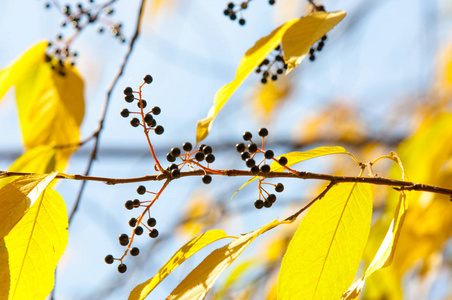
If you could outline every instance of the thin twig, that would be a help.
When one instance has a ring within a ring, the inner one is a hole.
[[[348,182],[367,183],[375,185],[380,185],[393,187],[397,190],[412,191],[422,191],[452,196],[452,189],[439,187],[437,186],[405,181],[379,177],[365,177],[343,176],[338,176],[326,174],[322,174],[302,171],[293,173],[285,172],[271,172],[267,174],[259,173],[257,176],[268,178],[296,178],[306,180],[322,180],[334,182],[334,184]],[[114,178],[93,176],[81,175],[72,175],[63,173],[59,173],[55,178],[64,179],[103,182],[109,185],[150,181],[158,181],[170,179],[173,180],[169,172],[156,175],[147,175],[139,177],[129,178]],[[256,175],[249,171],[232,169],[226,170],[214,170],[205,169],[181,172],[181,177],[202,176],[206,174],[234,177],[238,176],[255,177]],[[40,174],[30,173],[0,171],[0,178],[13,176],[36,175]]]
[[[93,135],[95,140],[95,142],[86,171],[85,170],[85,175],[89,175],[93,163],[97,156],[99,145],[99,140],[100,134],[103,129],[104,123],[106,116],[107,111],[111,98],[112,92],[123,73],[133,49],[136,41],[139,35],[142,17],[146,0],[142,0],[139,11],[134,35],[130,41],[128,50],[121,66],[110,87],[108,91],[98,129]],[[81,186],[74,206],[69,217],[69,223],[70,225],[74,215],[77,210],[80,203],[83,192],[86,185],[86,181],[83,181]]]

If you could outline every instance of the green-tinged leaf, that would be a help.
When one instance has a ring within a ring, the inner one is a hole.
[[[284,59],[288,66],[287,72],[289,72],[294,68],[299,65],[304,58],[309,52],[311,46],[324,36],[327,32],[334,28],[346,15],[346,11],[331,12],[319,11],[302,18],[287,30],[282,39],[282,44],[284,52]]]
[[[320,147],[306,151],[302,152],[297,152],[299,151],[287,153],[279,156],[278,159],[283,156],[287,158],[288,162],[285,167],[290,167],[296,164],[306,160],[327,155],[336,154],[347,154],[353,157],[349,152],[342,147],[338,146],[333,146],[331,147]],[[286,169],[274,160],[270,166],[272,171],[276,172],[280,172]],[[258,178],[260,176],[255,176],[242,185],[232,196],[231,199],[243,188],[250,183]]]
[[[258,40],[255,45],[246,52],[239,65],[236,72],[236,76],[234,80],[220,89],[216,94],[214,100],[214,104],[209,111],[208,116],[197,123],[196,139],[198,143],[207,137],[211,129],[214,120],[216,116],[232,95],[242,83],[267,56],[272,51],[281,43],[282,36],[288,28],[298,21],[298,19],[294,19],[287,22],[273,31],[271,34]]]
[[[55,177],[57,173],[54,173],[49,175],[29,176],[23,176],[9,183],[0,189],[0,239],[7,235],[10,231],[21,219],[23,217],[30,206],[30,204],[35,202],[41,194]]]
[[[66,208],[65,204],[61,196],[55,191],[51,189],[46,189],[16,225],[4,239],[4,245],[0,245],[0,260],[7,250],[8,255],[9,267],[4,267],[0,268],[0,278],[10,278],[9,289],[6,293],[10,300],[19,299],[45,299],[52,290],[54,283],[55,269],[58,261],[66,248],[68,237],[68,222]],[[6,291],[2,290],[2,294]]]
[[[250,233],[244,235],[221,248],[214,251],[208,256],[193,270],[186,277],[172,292],[167,298],[167,300],[182,299],[192,300],[199,299],[204,299],[208,292],[212,287],[216,280],[227,267],[234,262],[237,257],[246,249],[256,237],[282,223],[276,220],[275,220],[270,223]]]
[[[79,142],[79,128],[83,119],[84,113],[83,82],[75,68],[70,63],[65,63],[63,68],[51,69],[51,63],[47,62],[45,54],[47,43],[41,42],[29,50],[14,63],[0,73],[0,96],[14,84],[16,88],[16,99],[21,127],[25,146],[31,148],[43,145],[65,145]]]
[[[135,287],[130,294],[128,300],[136,299],[143,299],[147,297],[157,285],[186,260],[201,249],[210,244],[221,239],[228,238],[234,238],[227,235],[223,230],[215,229],[199,235],[186,244],[177,251],[170,260],[168,260],[165,264],[157,273],[157,274],[145,282]]]
[[[352,282],[356,274],[369,233],[372,214],[372,193],[369,184],[353,183],[341,183],[332,187],[323,198],[315,202],[302,220],[288,247],[282,263],[278,281],[278,299],[339,299],[343,293]]]
[[[56,165],[56,150],[51,146],[39,146],[28,150],[13,163],[8,169],[8,171],[13,172],[35,173],[40,174],[47,174],[57,170]],[[13,181],[17,178],[14,177],[8,177],[0,180],[0,188]],[[59,164],[62,170],[67,162],[67,160]]]
[[[350,287],[343,295],[341,299],[344,300],[356,299],[361,292],[366,278],[379,269],[389,266],[392,262],[397,244],[404,221],[409,202],[406,199],[406,194],[402,191],[400,194],[400,199],[393,219],[386,235],[378,251],[373,260],[362,277],[354,281]]]
[[[21,81],[23,76],[27,73],[30,68],[37,65],[42,64],[43,58],[41,54],[44,53],[47,48],[48,44],[47,42],[40,42],[29,49],[17,60],[1,71],[0,72],[0,100],[3,98],[4,94],[8,91],[11,86],[15,85]]]

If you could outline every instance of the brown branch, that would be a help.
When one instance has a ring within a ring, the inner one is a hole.
[[[452,189],[439,187],[437,186],[405,181],[379,177],[365,177],[343,176],[338,176],[326,174],[322,174],[302,171],[294,173],[284,172],[271,172],[267,174],[258,173],[258,176],[268,178],[295,178],[307,180],[320,180],[329,181],[333,184],[348,182],[367,183],[375,185],[380,185],[393,187],[397,190],[412,191],[422,191],[452,196]],[[72,175],[63,173],[59,173],[55,178],[62,179],[67,179],[103,182],[109,185],[150,181],[159,181],[168,179],[175,180],[170,177],[170,173],[166,172],[158,175],[148,175],[132,178],[114,178],[93,176],[81,175]],[[197,170],[181,172],[181,177],[202,176],[206,174],[233,177],[239,176],[252,177],[256,176],[250,171],[232,169],[228,170]],[[36,175],[38,174],[30,173],[0,171],[0,178],[4,177],[30,175]]]
[[[128,50],[121,66],[110,87],[107,92],[107,96],[104,104],[104,108],[102,114],[99,124],[98,130],[93,134],[95,140],[95,144],[91,153],[88,165],[84,175],[89,175],[93,163],[97,156],[99,145],[99,140],[100,134],[103,129],[104,123],[106,116],[107,111],[111,98],[111,94],[117,83],[119,79],[122,75],[126,66],[140,32],[141,21],[142,21],[143,10],[146,0],[142,0],[139,11],[134,35],[130,41]],[[74,206],[69,217],[69,224],[70,224],[77,209],[80,203],[83,192],[86,185],[86,181],[83,181],[82,185],[80,189]]]

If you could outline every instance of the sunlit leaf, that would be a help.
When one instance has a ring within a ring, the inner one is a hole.
[[[311,46],[325,35],[329,31],[333,28],[345,17],[346,13],[345,11],[331,12],[319,11],[302,18],[287,30],[282,39],[282,44],[284,52],[284,59],[288,66],[287,72],[299,65],[304,58],[309,52]]]
[[[28,150],[13,163],[8,169],[8,171],[13,172],[35,173],[40,174],[47,174],[57,170],[56,167],[56,161],[55,156],[56,152],[53,146],[39,146]],[[0,180],[0,188],[13,181],[17,178],[14,177],[8,177]],[[67,160],[63,163],[66,164]],[[62,170],[64,167],[62,165]]]
[[[283,35],[289,27],[298,21],[298,19],[294,19],[287,22],[273,31],[271,34],[258,40],[255,45],[246,52],[237,69],[236,75],[234,80],[220,89],[215,95],[214,104],[209,111],[208,116],[197,123],[196,139],[198,143],[206,138],[211,129],[214,119],[219,112],[232,95],[242,83],[259,65],[267,56],[272,51],[280,44]]]
[[[208,292],[212,287],[216,280],[227,267],[234,262],[237,257],[246,249],[256,237],[282,223],[276,220],[252,232],[242,236],[225,246],[214,251],[208,256],[193,270],[186,277],[172,292],[168,297],[167,300],[182,299],[192,300],[199,299],[204,299]]]
[[[320,147],[306,151],[302,152],[297,151],[284,154],[278,156],[278,159],[283,156],[287,158],[288,162],[285,166],[289,167],[306,160],[327,155],[336,154],[347,154],[353,157],[349,152],[342,147],[338,146],[333,146],[331,147]],[[278,163],[274,161],[270,166],[272,171],[279,172],[285,170],[283,166]],[[231,199],[243,188],[250,183],[258,178],[258,175],[248,180],[245,184],[244,184],[232,195]]]
[[[291,242],[283,259],[278,281],[278,299],[339,299],[343,293],[352,282],[356,274],[367,239],[369,233],[372,214],[372,193],[369,184],[347,183],[341,183],[332,187],[323,198],[314,203],[302,220]]]
[[[10,231],[24,215],[30,205],[36,201],[43,191],[55,177],[56,173],[50,175],[30,176],[22,176],[9,183],[1,188],[0,189],[0,239],[7,235]]]
[[[68,236],[67,228],[68,224],[67,214],[65,204],[60,195],[55,191],[51,189],[45,189],[41,195],[4,239],[4,244],[0,244],[0,255],[3,259],[6,250],[8,255],[9,267],[3,265],[0,269],[0,278],[10,278],[9,289],[5,294],[9,294],[9,299],[45,299],[53,288],[56,264],[62,255],[67,244]],[[2,294],[6,291],[2,290]]]
[[[145,282],[135,287],[130,294],[128,300],[136,299],[143,299],[147,297],[157,285],[186,260],[201,249],[210,244],[221,239],[232,237],[227,235],[224,231],[217,229],[214,230],[211,230],[198,236],[186,244],[177,251],[170,260],[168,260],[165,264],[157,273],[157,274]]]
[[[41,145],[64,145],[79,142],[79,128],[83,119],[84,113],[83,82],[75,68],[69,63],[64,64],[64,76],[57,71],[52,69],[50,64],[45,59],[46,42],[41,42],[29,50],[19,59],[0,74],[0,92],[8,90],[11,85],[16,85],[16,99],[21,127],[25,146],[31,148]]]
[[[10,87],[20,82],[22,77],[33,67],[43,63],[43,58],[42,54],[46,52],[45,51],[48,45],[48,42],[40,42],[28,50],[16,61],[4,69],[0,71],[0,100],[1,100]]]
[[[343,295],[341,299],[346,300],[356,299],[361,292],[367,277],[368,277],[376,271],[391,264],[400,234],[408,206],[408,202],[406,199],[406,193],[401,192],[399,202],[394,217],[386,235],[378,251],[370,265],[361,278],[357,279]]]

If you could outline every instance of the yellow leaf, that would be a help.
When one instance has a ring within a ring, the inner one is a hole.
[[[271,116],[274,115],[274,111],[278,108],[287,97],[292,89],[292,83],[287,79],[290,78],[285,76],[280,78],[276,81],[270,81],[265,84],[258,83],[256,90],[253,95],[255,112],[264,119],[270,119]]]
[[[244,235],[225,246],[214,251],[208,256],[193,270],[186,277],[172,292],[167,298],[167,300],[182,299],[192,300],[197,299],[204,299],[208,292],[212,287],[216,280],[227,267],[234,262],[237,257],[246,249],[256,237],[280,224],[286,223],[275,220],[270,223],[250,233]]]
[[[28,70],[34,66],[41,64],[44,58],[41,54],[45,53],[48,43],[46,42],[40,42],[28,50],[15,62],[0,72],[0,100],[1,100],[10,87],[20,82],[22,78],[28,71]],[[36,54],[39,53],[39,55]]]
[[[13,163],[8,169],[8,171],[13,172],[21,172],[43,174],[47,174],[57,170],[56,165],[56,161],[55,157],[56,151],[52,146],[46,146],[42,145],[28,150]],[[8,177],[0,180],[0,188],[11,182],[15,180],[15,177]],[[62,170],[67,162],[67,160],[59,164]]]
[[[288,65],[287,73],[289,72],[294,68],[299,65],[304,58],[309,52],[311,46],[325,35],[329,31],[337,25],[346,15],[345,11],[332,12],[330,13],[323,11],[319,11],[302,18],[295,24],[289,28],[282,38],[282,45],[284,52],[284,60]]]
[[[220,89],[215,95],[214,104],[209,111],[208,116],[197,123],[196,139],[198,143],[206,138],[211,129],[214,119],[224,105],[241,84],[267,56],[272,51],[280,44],[283,35],[289,27],[298,21],[298,19],[294,19],[287,22],[273,31],[271,34],[258,40],[255,45],[246,52],[237,69],[236,76],[234,80]]]
[[[178,250],[171,259],[167,261],[163,267],[157,272],[157,274],[145,282],[135,287],[130,294],[128,300],[137,299],[143,299],[147,297],[158,284],[162,281],[173,271],[186,260],[194,254],[206,246],[214,242],[224,238],[232,238],[226,234],[223,230],[215,229],[202,234],[193,239]]]
[[[278,159],[283,156],[287,158],[288,162],[286,165],[288,167],[292,166],[303,161],[322,156],[334,154],[347,154],[353,157],[349,152],[342,147],[338,146],[334,146],[330,147],[320,147],[306,151],[302,152],[297,151],[284,154],[279,156]],[[274,161],[270,166],[272,171],[279,172],[285,170],[283,166],[278,163]],[[250,183],[258,178],[258,175],[248,180],[245,184],[244,184],[232,195],[231,199],[243,188]]]
[[[408,205],[408,201],[406,201],[406,194],[403,192],[400,193],[400,199],[394,217],[385,237],[378,251],[370,265],[362,277],[356,280],[351,286],[343,295],[341,299],[346,300],[355,299],[361,292],[366,278],[376,271],[391,264],[404,221]]]
[[[0,189],[0,239],[3,239],[24,215],[31,203],[35,202],[44,190],[55,177],[57,173],[49,175],[29,176],[23,176],[9,183]]]
[[[221,300],[226,298],[226,294],[231,286],[243,279],[247,271],[251,268],[259,264],[259,263],[263,261],[253,258],[252,259],[248,259],[242,262],[236,266],[225,280],[224,284],[220,287],[219,287],[218,291],[214,291],[215,293],[213,299]]]
[[[289,246],[283,259],[278,281],[278,299],[339,299],[343,293],[352,282],[356,274],[367,239],[369,233],[372,214],[372,193],[369,184],[347,183],[334,185],[323,198],[314,203],[302,220]]]
[[[25,146],[31,148],[41,145],[63,145],[79,142],[79,128],[83,119],[84,113],[83,82],[75,68],[67,62],[64,67],[65,76],[60,75],[57,71],[52,69],[50,64],[45,61],[46,42],[41,42],[32,48],[13,64],[1,73],[0,80],[0,96],[12,85],[16,85],[16,99],[21,127]]]
[[[10,278],[9,287],[9,292],[4,290],[4,285],[0,285],[1,287],[0,294],[9,294],[9,299],[43,299],[48,296],[52,289],[54,284],[55,269],[58,261],[66,248],[68,238],[68,234],[67,230],[68,224],[67,214],[65,204],[61,196],[55,191],[51,189],[46,189],[17,224],[4,239],[4,245],[0,245],[0,258],[7,251],[9,263],[9,268],[3,265],[0,271],[0,278]]]

